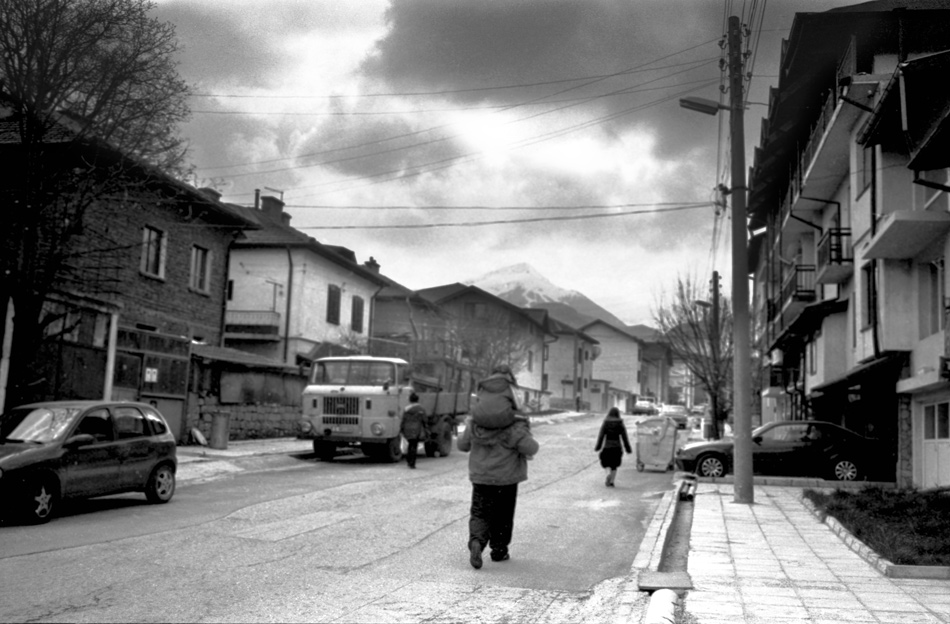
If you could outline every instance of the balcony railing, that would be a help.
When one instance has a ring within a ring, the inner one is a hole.
[[[228,310],[225,315],[225,338],[230,339],[261,340],[279,340],[281,320],[280,313],[273,311],[250,311]]]
[[[816,269],[815,265],[800,265],[796,264],[787,274],[782,286],[782,297],[783,309],[793,302],[809,302],[815,300],[816,290]]]
[[[831,228],[824,232],[818,244],[817,253],[818,279],[823,283],[839,283],[846,280],[853,271],[853,254],[851,232],[850,228]]]

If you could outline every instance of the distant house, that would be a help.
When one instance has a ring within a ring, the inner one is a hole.
[[[80,174],[75,183],[88,190],[102,177],[122,190],[97,195],[83,210],[81,231],[64,240],[67,263],[47,292],[43,314],[47,321],[43,375],[30,390],[33,399],[78,398],[130,399],[155,402],[180,440],[183,436],[192,343],[220,344],[226,286],[226,266],[229,245],[247,229],[256,226],[211,195],[177,180],[148,165],[133,160],[107,144],[90,139],[75,139],[67,125],[50,133],[41,150],[45,168],[68,168]],[[7,166],[0,189],[12,206],[26,190],[18,184],[25,176],[16,118],[0,119],[0,151]],[[67,187],[62,211],[51,218],[65,221],[73,202],[82,202],[80,190],[71,196]],[[28,394],[22,387],[14,394],[22,399]]]
[[[291,217],[283,211],[283,202],[275,197],[260,197],[261,209],[236,207],[245,218],[257,224],[258,229],[232,244],[229,258],[227,307],[225,317],[225,345],[291,365],[304,364],[322,356],[366,351],[371,329],[373,297],[388,284],[379,274],[377,264],[360,265],[350,250],[325,245],[288,225]]]
[[[555,319],[550,318],[549,326],[556,339],[546,345],[545,372],[551,394],[550,404],[551,408],[604,411],[602,403],[607,391],[600,386],[595,386],[593,382],[594,362],[600,353],[599,342],[587,334]]]
[[[462,362],[461,347],[447,329],[452,324],[449,313],[436,303],[381,274],[388,284],[377,293],[374,302],[374,316],[369,346],[369,354],[382,357],[398,357],[409,361],[415,387],[442,389],[447,392],[469,392],[474,390],[477,375],[471,366]]]
[[[641,340],[642,344],[640,356],[641,361],[640,370],[640,384],[638,394],[642,396],[654,397],[660,402],[670,402],[671,373],[673,365],[673,357],[672,350],[659,331],[646,325],[634,325],[626,327],[627,332]]]
[[[600,356],[594,361],[593,377],[610,382],[610,386],[616,395],[614,406],[618,407],[622,412],[629,413],[633,408],[636,396],[640,393],[640,375],[641,353],[644,346],[643,341],[624,329],[620,329],[601,320],[594,320],[579,329],[599,343],[601,350]]]
[[[546,342],[554,337],[547,330],[546,313],[540,317],[536,311],[524,310],[477,287],[455,283],[419,290],[418,294],[441,307],[447,315],[440,329],[446,337],[459,347],[462,361],[479,375],[486,375],[494,365],[505,364],[511,367],[516,376],[521,394],[518,399],[530,409],[545,408],[547,393],[544,386],[545,363],[543,357]]]

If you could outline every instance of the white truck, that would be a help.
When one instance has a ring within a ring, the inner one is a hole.
[[[404,442],[400,434],[401,418],[413,389],[409,363],[402,359],[367,356],[324,357],[314,362],[309,383],[303,391],[302,417],[298,429],[298,438],[313,440],[314,451],[321,460],[331,460],[341,447],[357,447],[368,457],[396,463],[402,456]],[[429,416],[429,437],[424,442],[426,456],[449,456],[459,416],[467,413],[472,400],[470,393],[423,392],[415,391]]]

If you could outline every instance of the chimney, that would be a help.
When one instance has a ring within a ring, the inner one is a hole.
[[[281,222],[285,225],[289,225],[291,215],[283,212],[284,202],[276,197],[270,196],[261,196],[260,199],[262,212],[272,220]]]
[[[379,275],[380,269],[380,264],[376,261],[374,257],[370,256],[369,260],[368,260],[363,263],[366,268],[375,273]]]

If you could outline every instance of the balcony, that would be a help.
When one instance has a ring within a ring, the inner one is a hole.
[[[916,256],[950,231],[950,214],[942,212],[899,210],[881,216],[877,225],[877,231],[868,244],[864,256],[868,258],[887,259],[908,259]]]
[[[249,311],[227,310],[225,317],[225,329],[224,334],[225,340],[234,341],[275,342],[281,341],[280,335],[281,317],[280,313],[272,311]]]
[[[817,271],[816,282],[820,284],[839,284],[847,281],[853,276],[853,254],[851,232],[850,228],[833,228],[825,231],[818,244],[817,251]]]
[[[804,265],[796,264],[788,271],[783,282],[781,303],[782,315],[783,319],[787,321],[795,318],[807,304],[816,301],[816,265]]]

